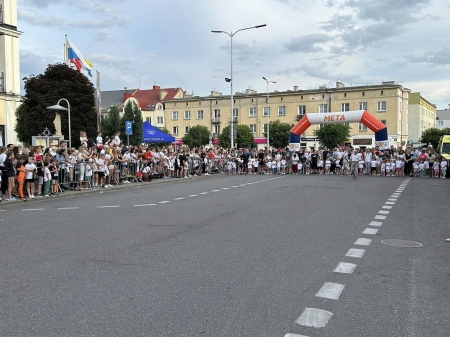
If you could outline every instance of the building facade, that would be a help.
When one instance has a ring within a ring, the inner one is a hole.
[[[446,109],[444,110],[437,110],[436,113],[436,128],[440,129],[441,130],[446,128],[450,128],[450,110]]]
[[[248,89],[242,93],[235,93],[234,98],[234,109],[233,113],[234,123],[248,125],[255,138],[255,142],[262,147],[266,144],[265,134],[268,122],[278,120],[285,123],[294,124],[306,114],[311,113],[339,112],[357,110],[367,110],[388,126],[389,145],[400,146],[408,140],[408,101],[410,90],[393,82],[384,82],[380,85],[345,87],[341,82],[337,82],[335,88],[321,87],[315,90],[299,90],[296,86],[291,90],[269,92],[269,100],[267,104],[267,93],[261,93]],[[165,101],[165,113],[166,127],[177,139],[181,139],[193,125],[204,125],[210,129],[214,139],[213,143],[217,143],[217,139],[224,127],[230,125],[231,120],[230,103],[230,97],[214,91],[207,97],[192,96]],[[355,147],[375,147],[375,134],[360,123],[350,123],[352,137],[349,141]],[[321,126],[313,125],[302,135],[301,146],[307,148],[319,147],[319,143],[314,136],[314,129]]]
[[[420,94],[420,92],[416,92],[414,93],[410,93],[409,97],[408,108],[408,136],[409,140],[413,143],[419,143],[422,134],[425,130],[436,127],[436,105],[431,103]]]
[[[19,45],[19,37],[23,33],[17,30],[17,0],[0,0],[0,119],[1,145],[18,142],[14,131],[15,123],[15,112],[19,105],[21,100],[20,91]]]

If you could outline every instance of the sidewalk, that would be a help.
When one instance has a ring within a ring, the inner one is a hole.
[[[112,185],[111,187],[94,189],[85,189],[78,191],[68,189],[61,193],[57,196],[53,196],[38,198],[27,198],[27,201],[25,202],[17,198],[14,202],[2,200],[0,203],[0,208],[6,208],[10,205],[25,204],[29,203],[44,202],[48,202],[52,200],[86,195],[94,193],[101,193],[125,190],[143,187],[148,187],[156,185],[172,183],[184,182],[188,182],[196,179],[200,179],[207,178],[206,176],[192,176],[188,178],[153,179],[151,182],[132,182],[119,185]],[[209,177],[215,177],[224,176],[221,174],[213,174],[208,176]]]

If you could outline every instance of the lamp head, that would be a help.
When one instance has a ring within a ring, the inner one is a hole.
[[[258,25],[253,28],[261,28],[266,26],[266,24],[261,24],[263,25]]]
[[[58,104],[57,105],[53,105],[53,106],[46,107],[46,109],[55,110],[68,110],[68,109]]]

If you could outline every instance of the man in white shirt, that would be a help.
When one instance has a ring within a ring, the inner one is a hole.
[[[356,179],[356,175],[358,174],[358,168],[359,162],[361,159],[361,154],[356,150],[354,150],[352,155],[351,156],[351,172],[354,179]]]
[[[372,153],[368,150],[366,150],[365,157],[365,174],[367,175],[371,174],[371,169]]]

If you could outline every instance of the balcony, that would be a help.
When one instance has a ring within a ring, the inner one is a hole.
[[[212,117],[211,123],[214,124],[220,124],[220,117],[214,117],[213,119]]]

